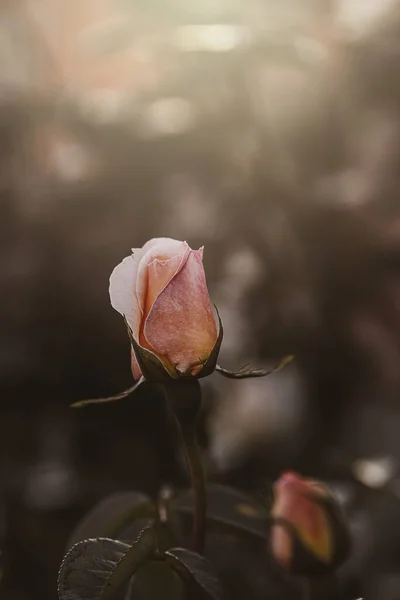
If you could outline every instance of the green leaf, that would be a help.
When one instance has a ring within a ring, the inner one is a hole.
[[[71,405],[71,408],[81,408],[89,405],[96,404],[100,404],[112,402],[120,400],[125,398],[132,394],[141,384],[145,382],[145,380],[142,376],[135,384],[126,390],[115,395],[107,397],[101,398],[84,400],[76,402]]]
[[[142,531],[136,542],[132,545],[106,538],[89,539],[73,546],[63,559],[58,576],[58,594],[60,600],[107,600],[113,597],[122,585],[126,584],[139,568],[153,556],[157,549],[157,541],[154,531],[148,527]]]
[[[132,580],[129,586],[129,589],[124,600],[147,600],[151,599],[170,600],[187,600],[186,588],[182,579],[177,573],[166,561],[162,560],[148,562],[142,566]]]
[[[230,487],[219,484],[212,484],[207,487],[207,516],[208,520],[217,522],[231,529],[249,534],[263,539],[267,538],[269,518],[267,507],[262,504],[251,497]],[[176,496],[171,502],[171,511],[180,513],[193,514],[193,495],[192,491],[188,491]]]
[[[80,541],[96,537],[119,538],[119,535],[127,525],[131,524],[134,520],[146,518],[151,519],[156,517],[157,509],[155,503],[146,495],[136,491],[113,494],[105,498],[89,511],[77,525],[74,530],[68,542],[67,548],[71,548],[75,544]]]
[[[168,550],[165,554],[166,560],[176,571],[192,590],[202,590],[207,596],[213,600],[222,600],[225,596],[217,574],[211,563],[204,557],[196,553],[183,548],[175,548]]]
[[[246,365],[242,367],[236,371],[230,371],[221,367],[217,364],[215,370],[220,374],[227,378],[236,379],[254,378],[267,376],[280,370],[287,364],[293,360],[295,356],[289,355],[280,360],[277,364],[270,369],[254,368],[250,365]]]

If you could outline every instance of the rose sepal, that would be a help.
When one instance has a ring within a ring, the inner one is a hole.
[[[96,404],[100,404],[114,402],[125,398],[129,396],[135,392],[138,388],[141,385],[145,382],[145,378],[141,377],[139,380],[134,383],[134,385],[120,393],[107,397],[101,398],[84,400],[76,402],[71,405],[71,408],[81,408],[89,405]]]
[[[219,374],[227,378],[234,379],[243,379],[252,378],[265,377],[282,369],[283,367],[294,359],[294,355],[288,355],[283,358],[276,364],[272,368],[268,369],[260,368],[255,368],[248,364],[235,371],[231,371],[224,368],[217,364],[216,363],[215,369]]]

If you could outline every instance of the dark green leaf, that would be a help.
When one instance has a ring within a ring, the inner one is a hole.
[[[81,408],[87,406],[87,405],[107,403],[117,401],[125,398],[132,394],[145,380],[142,376],[135,384],[126,390],[115,395],[109,397],[93,399],[79,401],[71,405],[71,408]]]
[[[194,589],[201,589],[207,596],[213,600],[222,600],[225,596],[220,582],[218,576],[210,562],[202,556],[196,553],[183,548],[173,548],[165,553],[166,560],[176,571],[188,585]]]
[[[222,524],[232,529],[241,531],[264,539],[267,537],[268,525],[268,514],[267,507],[256,501],[251,497],[230,487],[218,484],[212,484],[207,487],[207,518]],[[173,498],[171,505],[171,510],[183,513],[193,514],[193,495],[192,491],[187,491]]]
[[[141,533],[136,542],[132,545],[106,538],[92,539],[77,543],[65,556],[60,569],[58,579],[58,593],[60,600],[108,600],[114,596],[121,586],[125,584],[138,569],[142,565],[154,555],[157,547],[157,542],[154,531],[150,528],[146,528]]]
[[[146,518],[150,519],[155,518],[157,509],[152,500],[146,495],[136,491],[113,494],[102,500],[78,523],[71,536],[68,542],[67,548],[82,540],[98,537],[117,538],[124,528],[135,520]]]
[[[242,379],[249,378],[264,377],[269,375],[280,370],[288,363],[292,361],[294,357],[291,355],[289,355],[280,360],[277,364],[270,369],[254,368],[250,365],[246,365],[242,367],[236,371],[230,371],[225,369],[218,365],[216,365],[216,371],[225,377],[233,379]]]
[[[131,582],[124,600],[147,600],[151,599],[170,600],[186,600],[187,598],[185,585],[181,578],[177,573],[166,561],[152,561],[142,566]]]

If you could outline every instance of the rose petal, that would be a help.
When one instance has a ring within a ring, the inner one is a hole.
[[[178,255],[166,260],[162,260],[156,257],[151,263],[148,264],[148,280],[147,293],[144,314],[148,315],[157,297],[176,274],[182,265],[182,264],[185,259],[182,255]]]
[[[149,241],[141,248],[132,248],[132,255],[125,258],[113,271],[110,277],[109,293],[112,307],[125,317],[132,331],[134,338],[139,342],[140,325],[143,317],[147,292],[147,279],[146,264],[159,256],[169,258],[177,254],[183,255],[190,250],[186,242],[181,242],[167,238],[156,238]]]
[[[134,338],[138,341],[141,319],[141,312],[137,297],[135,290],[137,277],[137,273],[140,260],[140,250],[133,255],[124,258],[122,262],[115,267],[110,277],[109,293],[112,306],[117,311],[125,317],[132,331]]]
[[[176,257],[181,257],[182,261],[188,253],[190,249],[187,243],[167,238],[157,238],[144,245],[137,273],[136,282],[136,295],[143,315],[146,315],[146,302],[148,287],[148,265],[156,259],[163,261]],[[180,268],[178,264],[177,270]]]
[[[153,238],[146,242],[139,250],[143,252],[143,254],[144,254],[153,247],[157,245],[167,243],[171,241],[178,241],[171,238],[162,238],[158,237],[160,238]],[[132,252],[134,252],[139,249],[132,248]]]
[[[139,365],[136,358],[133,348],[131,346],[131,368],[133,376],[135,380],[139,379],[142,375],[142,373]]]
[[[292,558],[292,541],[291,536],[288,532],[283,525],[276,524],[272,526],[271,531],[271,545],[273,554],[276,559],[285,567],[289,566]]]
[[[206,361],[217,340],[217,328],[207,288],[202,259],[201,251],[190,250],[187,260],[182,267],[158,296],[153,305],[145,321],[144,328],[144,336],[157,355],[163,356],[182,373],[190,372],[193,368],[198,372],[200,361]]]
[[[272,513],[273,517],[285,519],[294,526],[301,540],[319,559],[327,562],[331,559],[333,550],[330,526],[326,514],[315,498],[318,494],[322,498],[327,495],[326,490],[316,482],[307,480],[289,472],[281,477],[274,487],[275,491],[275,501]]]
[[[294,524],[299,532],[302,542],[320,559],[327,562],[332,558],[332,542],[329,523],[325,514],[321,507],[314,501],[310,500],[304,496],[299,498],[294,516]]]

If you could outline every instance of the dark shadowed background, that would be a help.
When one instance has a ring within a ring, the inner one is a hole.
[[[233,369],[245,362],[266,366],[286,354],[296,354],[295,362],[268,379],[231,382],[214,375],[204,382],[202,441],[210,477],[268,497],[272,480],[288,467],[330,483],[347,510],[354,538],[354,554],[342,571],[346,599],[396,600],[400,599],[400,2],[393,0],[146,0],[7,0],[0,9],[0,433],[1,462],[0,531],[4,599],[11,600],[55,600],[57,570],[74,524],[93,504],[114,491],[136,488],[156,496],[161,484],[186,485],[184,465],[161,398],[147,389],[122,402],[78,411],[68,408],[72,401],[115,393],[130,386],[129,343],[122,320],[110,307],[107,282],[112,269],[131,249],[158,235],[184,239],[194,248],[205,245],[204,260],[211,297],[218,306],[226,331],[220,362]],[[233,598],[286,599],[290,585],[277,579],[268,559],[239,545],[221,553],[218,538],[209,544]]]

